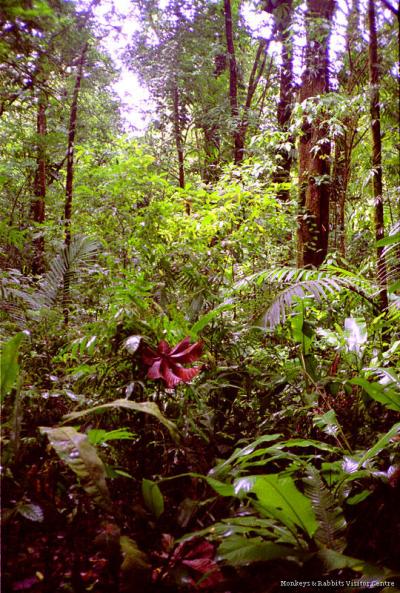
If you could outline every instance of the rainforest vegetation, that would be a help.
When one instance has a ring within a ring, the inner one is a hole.
[[[4,593],[269,593],[281,591],[400,591],[400,351],[399,4],[395,0],[0,0],[0,282],[2,442],[2,584]],[[147,93],[133,120],[117,86],[121,69],[135,93]]]

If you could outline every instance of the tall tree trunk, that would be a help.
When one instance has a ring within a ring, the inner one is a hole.
[[[370,105],[371,128],[372,144],[372,164],[374,173],[373,180],[373,187],[375,223],[375,235],[377,242],[384,237],[384,220],[383,197],[382,166],[382,157],[380,117],[380,95],[379,90],[380,82],[380,78],[378,56],[378,47],[374,0],[368,0],[369,49]],[[387,271],[384,251],[384,247],[377,247],[377,271],[378,283],[380,288],[379,295],[379,299],[381,311],[384,312],[388,307],[387,284]]]
[[[277,117],[279,130],[287,135],[293,104],[293,85],[294,81],[293,72],[293,54],[292,31],[291,31],[293,15],[293,0],[283,0],[277,7],[270,3],[265,4],[265,9],[273,14],[276,28],[278,32],[278,38],[281,44],[281,59],[279,100],[277,112]],[[273,177],[273,181],[280,184],[285,183],[290,183],[290,174],[292,162],[292,150],[294,147],[294,142],[293,138],[290,134],[287,139],[290,149],[285,148],[278,151],[278,168]],[[283,201],[288,201],[290,197],[290,193],[289,189],[279,188],[276,196]]]
[[[37,119],[36,123],[37,131],[37,164],[34,181],[34,198],[31,205],[31,218],[34,224],[42,224],[45,220],[46,177],[46,145],[47,123],[46,111],[47,109],[47,97],[45,91],[41,90],[39,94],[37,112]],[[36,275],[41,274],[45,271],[44,258],[44,237],[41,231],[39,236],[33,240],[33,251],[32,274]]]
[[[175,142],[177,152],[178,164],[178,169],[179,187],[184,189],[185,185],[184,157],[181,125],[180,100],[178,87],[175,85],[172,92],[173,96],[173,122]]]
[[[243,153],[244,145],[242,135],[240,134],[239,127],[238,88],[238,74],[234,43],[231,4],[231,0],[224,0],[224,9],[225,29],[227,50],[229,62],[229,96],[231,115],[233,122],[233,138],[234,148],[233,155],[235,164],[240,163],[243,158]]]
[[[247,132],[249,125],[249,116],[254,96],[262,76],[265,70],[267,55],[267,49],[271,40],[260,40],[256,53],[249,79],[245,102],[243,106],[242,113],[237,129],[236,146],[239,149],[235,153],[235,164],[239,164],[243,161],[244,155],[244,150]]]
[[[350,175],[351,151],[349,151],[347,134],[337,136],[335,141],[334,160],[332,172],[331,195],[332,202],[335,208],[334,215],[335,219],[334,223],[335,229],[335,248],[337,248],[341,256],[345,258],[346,252],[345,229],[345,210],[347,191]]]
[[[173,125],[178,164],[178,171],[179,187],[183,189],[185,188],[184,150],[184,144],[182,136],[182,111],[180,101],[180,93],[177,84],[175,84],[172,90],[173,110]],[[185,209],[188,216],[191,212],[191,205],[189,200],[185,200]]]
[[[299,198],[298,235],[298,267],[314,266],[319,267],[326,256],[328,246],[329,224],[330,172],[329,158],[330,152],[330,144],[326,129],[321,124],[320,118],[315,118],[310,122],[306,113],[303,121],[302,130],[299,146],[299,181],[300,187]],[[303,73],[300,94],[300,101],[323,95],[329,91],[329,58],[328,54],[331,23],[335,5],[334,0],[307,0],[306,25],[306,42],[305,69]]]
[[[72,210],[73,188],[74,166],[74,160],[75,142],[77,122],[78,112],[78,102],[88,46],[87,42],[82,49],[78,64],[72,100],[70,112],[68,136],[66,172],[66,188],[65,199],[64,220],[65,244],[68,248],[71,242],[71,226]]]
[[[351,161],[358,125],[358,117],[345,117],[343,121],[344,133],[337,136],[335,140],[334,159],[332,171],[332,201],[335,208],[333,224],[335,231],[334,245],[342,257],[346,257],[346,240],[345,215],[348,187],[351,175]],[[359,0],[352,0],[346,30],[346,50],[349,64],[344,64],[338,78],[343,85],[346,95],[351,97],[357,84],[361,71],[357,64],[362,51],[356,49],[356,42],[362,42],[362,36],[360,30],[360,15]]]
[[[66,182],[65,201],[64,216],[65,248],[68,249],[71,243],[71,224],[72,212],[73,190],[74,166],[74,160],[75,142],[78,114],[78,103],[81,86],[88,47],[88,42],[83,47],[79,58],[70,112],[68,135],[66,170]],[[63,295],[63,303],[64,323],[68,324],[69,313],[68,302],[70,284],[69,281],[69,274],[67,273],[64,278]]]

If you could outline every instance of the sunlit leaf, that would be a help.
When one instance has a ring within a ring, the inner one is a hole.
[[[121,566],[122,573],[128,573],[128,574],[140,572],[147,572],[150,568],[147,557],[138,547],[135,541],[127,536],[123,535],[119,539],[123,560]]]
[[[22,503],[17,506],[17,512],[22,516],[34,522],[42,522],[44,517],[43,510],[39,505],[31,503]]]
[[[392,439],[400,434],[400,423],[397,423],[386,433],[369,449],[362,455],[358,462],[358,467],[362,467],[365,463],[373,458],[386,448]]]
[[[175,424],[164,417],[159,408],[154,402],[135,402],[125,399],[117,399],[112,402],[100,405],[78,412],[73,412],[64,416],[65,421],[74,421],[94,412],[101,412],[110,409],[116,409],[121,408],[137,412],[145,413],[156,417],[169,431],[171,435],[175,440],[179,440],[179,434]]]
[[[306,532],[309,536],[313,535],[318,527],[317,521],[309,499],[296,488],[294,481],[291,477],[279,474],[272,474],[270,475],[257,476],[251,491],[255,493],[262,509],[267,513],[276,518],[289,527],[295,524]]]
[[[365,319],[350,317],[345,319],[344,327],[345,331],[344,334],[348,351],[354,352],[359,356],[362,352],[363,348],[367,341],[368,337],[367,329]]]
[[[142,479],[142,493],[145,504],[149,511],[153,513],[156,518],[159,518],[164,511],[164,499],[159,487],[157,483],[147,479]]]
[[[106,482],[106,471],[103,463],[97,454],[96,449],[90,444],[86,435],[78,432],[73,427],[68,426],[57,428],[40,427],[40,432],[48,437],[50,443],[62,461],[72,469],[79,479],[84,489],[93,499],[98,505],[108,511],[112,511],[112,504]]]
[[[124,345],[126,349],[130,354],[134,354],[136,352],[140,345],[142,338],[142,336],[138,335],[134,335],[130,336],[125,340]]]
[[[20,345],[25,335],[23,331],[14,336],[9,340],[1,345],[0,356],[0,402],[2,402],[4,398],[11,390],[14,386],[18,378],[20,368],[18,362],[18,354]]]
[[[259,537],[249,538],[237,535],[229,537],[221,543],[218,549],[218,559],[222,560],[231,565],[236,566],[242,566],[256,562],[263,562],[282,558],[295,557],[298,552],[290,547],[265,541]]]
[[[366,393],[373,399],[383,404],[388,408],[396,411],[400,411],[400,392],[384,385],[374,382],[370,382],[366,379],[361,377],[357,377],[350,380],[349,383],[361,386]]]

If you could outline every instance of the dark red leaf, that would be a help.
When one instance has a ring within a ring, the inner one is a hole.
[[[200,341],[190,345],[190,338],[188,336],[172,349],[165,340],[161,340],[156,351],[147,346],[142,349],[142,360],[145,365],[149,366],[147,377],[154,380],[158,379],[162,379],[168,388],[173,388],[182,382],[190,382],[200,371],[202,367],[187,368],[183,367],[181,363],[189,363],[198,359],[201,354],[203,345]]]
[[[177,362],[184,363],[188,363],[196,361],[200,357],[202,353],[203,345],[201,342],[197,342],[183,349],[177,350],[178,346],[182,345],[182,341],[175,349],[171,350],[170,354],[170,358],[174,359]]]
[[[166,364],[164,364],[163,367],[162,377],[164,380],[168,388],[173,388],[183,381],[179,376],[175,374],[171,368]]]
[[[145,364],[150,366],[159,356],[153,349],[147,346],[145,346],[142,350],[142,360]]]
[[[156,359],[152,364],[147,373],[147,377],[154,380],[156,379],[163,378],[163,376],[161,373],[161,368],[162,360],[160,359]]]
[[[36,576],[33,576],[17,582],[13,584],[13,591],[25,591],[31,589],[34,585],[38,583],[38,580]]]
[[[158,346],[157,350],[160,355],[169,355],[171,350],[169,345],[168,344],[165,340],[161,340]]]
[[[214,547],[211,543],[206,540],[201,540],[199,541],[195,541],[195,545],[185,554],[185,558],[214,558],[215,550],[214,552]]]

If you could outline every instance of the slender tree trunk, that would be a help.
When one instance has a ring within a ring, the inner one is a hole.
[[[225,29],[227,49],[229,64],[229,96],[231,115],[233,122],[233,140],[234,148],[233,155],[235,164],[240,163],[243,158],[243,152],[244,146],[242,137],[239,130],[238,86],[238,75],[234,44],[231,4],[231,0],[224,0],[224,7]]]
[[[298,237],[298,267],[314,266],[318,267],[327,255],[329,228],[330,172],[329,156],[330,152],[330,142],[326,131],[317,117],[310,122],[306,113],[304,118],[299,146],[299,181],[300,185],[299,198]],[[331,23],[335,5],[334,0],[307,0],[306,25],[306,35],[307,39],[305,63],[300,94],[300,102],[311,98],[320,96],[329,91],[329,61],[328,54]]]
[[[73,189],[74,165],[74,160],[75,142],[77,122],[78,112],[78,102],[83,75],[83,73],[88,47],[87,42],[83,48],[79,59],[72,100],[70,112],[68,135],[67,157],[66,168],[66,186],[65,201],[64,218],[65,244],[68,248],[71,242],[71,225],[72,211]]]
[[[293,0],[284,0],[280,3],[278,11],[271,5],[271,11],[274,16],[275,26],[278,32],[278,37],[282,47],[281,52],[280,89],[280,93],[277,114],[278,125],[281,132],[287,134],[293,105],[293,54],[292,31],[291,31],[293,15]],[[289,151],[286,146],[284,149],[278,151],[278,168],[273,178],[274,183],[290,183],[290,174],[292,162],[292,156],[294,145],[294,141],[293,136],[289,135],[286,142],[290,147]],[[283,201],[288,201],[290,197],[290,193],[289,189],[279,188],[276,197]]]
[[[37,121],[37,165],[34,182],[34,198],[31,205],[31,217],[33,222],[37,224],[42,224],[45,220],[46,177],[46,145],[47,123],[46,111],[47,107],[47,97],[44,91],[40,91],[38,100]],[[32,274],[36,275],[41,274],[45,271],[44,258],[44,237],[41,231],[39,236],[33,240],[33,249]]]
[[[173,89],[173,114],[174,132],[175,142],[177,153],[178,162],[178,166],[179,188],[185,188],[184,156],[181,126],[180,99],[178,87],[175,85]]]
[[[335,207],[334,216],[335,239],[334,245],[342,257],[346,257],[346,240],[345,215],[348,187],[351,175],[351,164],[355,138],[357,134],[358,117],[345,117],[343,121],[344,133],[336,137],[333,167],[332,172],[332,199]],[[346,50],[349,64],[343,66],[339,76],[346,94],[351,97],[361,72],[360,67],[357,66],[358,59],[363,52],[356,49],[356,42],[363,42],[360,30],[360,13],[359,0],[352,0],[346,31]]]
[[[372,164],[374,172],[373,181],[373,187],[375,223],[375,235],[377,242],[384,237],[383,181],[382,180],[382,157],[380,117],[380,95],[379,90],[380,82],[380,78],[378,56],[378,47],[375,12],[374,0],[368,0],[369,47],[369,67],[370,89],[370,109],[371,125],[372,147]],[[384,312],[388,307],[387,284],[387,271],[384,251],[384,247],[377,247],[377,276],[380,289],[379,294],[379,299],[381,311]]]
[[[185,188],[184,150],[184,144],[182,136],[182,116],[179,90],[177,85],[175,84],[172,90],[173,108],[173,126],[178,162],[178,171],[179,187],[183,189]],[[186,213],[189,215],[191,212],[191,203],[186,199],[185,204]]]
[[[81,52],[77,67],[77,71],[71,105],[68,134],[67,156],[66,163],[66,182],[65,201],[64,216],[65,248],[68,249],[71,243],[71,224],[72,212],[73,190],[74,168],[74,160],[75,142],[78,114],[78,103],[88,47],[88,43],[85,43]],[[69,315],[68,301],[69,291],[69,274],[67,273],[64,278],[63,295],[63,305],[64,321],[67,326]]]
[[[246,139],[247,131],[250,123],[249,118],[250,111],[255,94],[262,76],[265,70],[267,55],[267,49],[271,40],[260,40],[253,65],[250,75],[247,90],[245,102],[242,111],[242,115],[238,123],[236,145],[238,148],[235,158],[235,164],[239,164],[243,161],[244,155],[244,150]]]
[[[348,184],[350,177],[350,165],[351,153],[349,154],[347,143],[347,134],[338,136],[335,142],[334,161],[332,173],[331,196],[335,209],[334,213],[335,219],[335,247],[343,258],[346,254],[345,227],[345,210]]]

